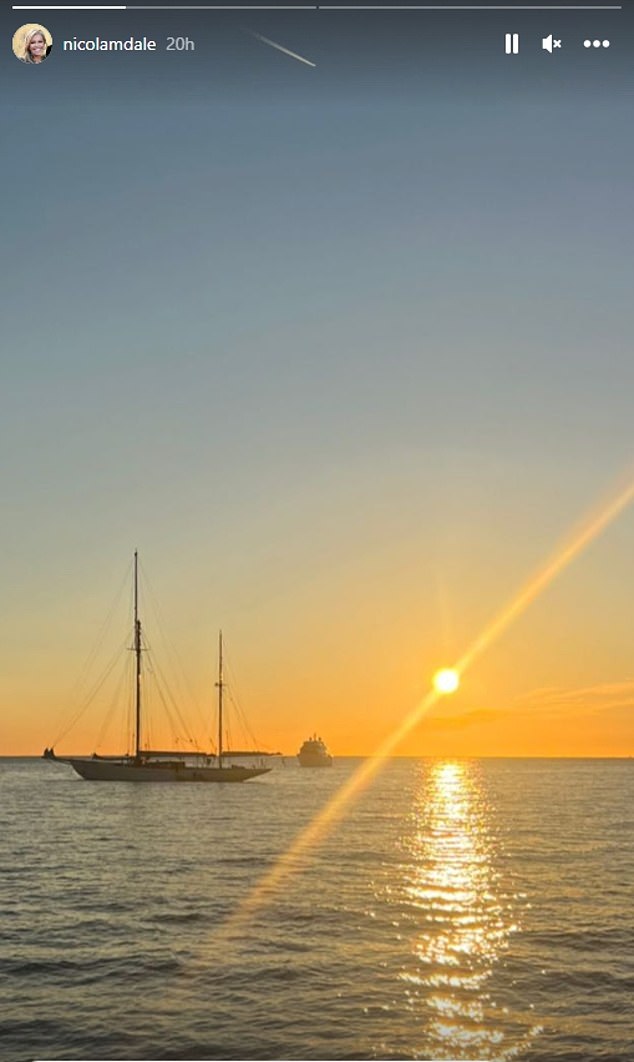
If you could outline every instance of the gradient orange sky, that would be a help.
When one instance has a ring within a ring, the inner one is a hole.
[[[512,567],[505,555],[506,535],[500,547],[475,534],[468,545],[437,567],[415,552],[415,543],[402,541],[396,554],[384,544],[306,577],[269,578],[232,601],[227,588],[225,633],[229,686],[261,747],[292,755],[312,730],[320,731],[335,755],[369,755],[425,694],[436,666],[455,663],[500,611],[513,600]],[[457,756],[626,756],[634,754],[634,679],[632,675],[630,633],[634,612],[627,582],[614,573],[631,570],[628,539],[634,529],[634,515],[626,509],[562,571],[466,671],[459,692],[437,703],[397,750],[404,755]],[[104,598],[67,572],[67,590],[55,614],[53,598],[63,579],[40,587],[41,604],[33,618],[26,605],[12,618],[13,643],[4,650],[5,705],[0,728],[2,754],[31,755],[50,744],[85,696],[128,628],[130,594],[123,565],[116,583],[104,570],[94,579]],[[144,627],[155,657],[195,738],[204,745],[206,728],[215,736],[214,712],[217,623],[222,610],[205,617],[206,597],[199,587],[191,603],[186,586],[149,576]],[[101,753],[121,751],[126,706],[130,705],[131,683],[115,688],[132,656],[124,650],[109,683],[56,751],[92,752],[99,733]],[[117,585],[122,587],[121,599],[103,648],[80,691],[68,696],[96,639]],[[172,746],[174,736],[159,701],[147,688],[152,704],[151,744]],[[232,745],[242,747],[251,741],[236,717],[229,723]],[[169,660],[174,646],[186,676]],[[527,581],[530,572],[515,575],[516,591]],[[154,617],[154,595],[159,601],[161,624]],[[535,572],[547,558],[532,557]],[[162,649],[162,628],[171,643]]]

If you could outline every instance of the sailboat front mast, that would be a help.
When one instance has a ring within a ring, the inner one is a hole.
[[[140,759],[141,739],[141,624],[138,613],[138,551],[135,550],[134,557],[134,650],[136,658],[136,686],[135,709],[135,759]]]

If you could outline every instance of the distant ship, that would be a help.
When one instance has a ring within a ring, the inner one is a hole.
[[[96,754],[84,757],[58,757],[52,748],[45,748],[43,755],[45,759],[68,764],[84,779],[100,781],[153,782],[204,782],[211,783],[242,782],[267,773],[271,768],[251,767],[223,763],[222,731],[223,727],[223,654],[222,631],[219,636],[218,701],[218,755],[197,752],[167,751],[154,751],[142,748],[142,713],[141,694],[142,654],[145,650],[138,607],[138,553],[134,553],[134,612],[135,700],[134,753],[117,756],[100,756]]]
[[[297,756],[301,767],[331,767],[333,759],[321,737],[314,734],[311,738],[307,739],[302,745]]]

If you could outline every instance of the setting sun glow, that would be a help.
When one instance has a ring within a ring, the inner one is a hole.
[[[438,694],[445,695],[453,693],[458,689],[460,680],[458,671],[454,669],[445,668],[436,672],[433,678],[433,685],[434,689]]]

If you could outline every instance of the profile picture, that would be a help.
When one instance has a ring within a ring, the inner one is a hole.
[[[24,24],[13,35],[12,45],[15,56],[24,63],[37,64],[45,61],[51,50],[53,42],[50,32],[44,27],[38,24]]]

